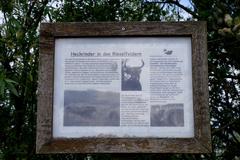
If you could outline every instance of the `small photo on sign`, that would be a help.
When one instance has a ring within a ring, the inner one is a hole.
[[[74,91],[72,90],[65,90],[64,93],[64,126],[120,126],[120,93],[116,92],[105,91],[91,90]]]
[[[184,126],[184,113],[183,104],[168,104],[164,105],[152,105],[151,108],[151,126],[163,126],[167,127],[176,126]]]
[[[140,79],[141,79],[141,75],[142,69],[144,66],[144,61],[141,59],[133,60],[135,61],[128,59],[122,59],[122,91],[142,91],[142,85]]]

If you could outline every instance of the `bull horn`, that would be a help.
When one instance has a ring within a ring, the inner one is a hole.
[[[126,67],[127,60],[126,58],[123,62],[123,67],[126,68],[127,66]]]
[[[144,65],[144,61],[142,60],[141,60],[142,64],[140,67],[137,68],[141,69]]]

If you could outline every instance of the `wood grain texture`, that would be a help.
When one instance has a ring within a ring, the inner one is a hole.
[[[194,31],[198,27],[201,22],[170,22],[172,23],[164,22],[118,22],[112,23],[113,22],[84,23],[77,23],[71,22],[73,23],[53,23],[55,24],[44,23],[42,24],[43,28],[53,28],[53,35],[56,37],[81,37],[88,36],[86,37],[105,36],[160,36],[191,36]]]
[[[39,66],[39,81],[38,88],[37,119],[37,125],[36,146],[36,150],[38,153],[41,149],[43,145],[44,145],[52,139],[52,120],[53,98],[53,85],[54,63],[54,37],[53,37],[51,28],[46,28],[42,27],[40,33],[40,45]]]
[[[211,152],[211,138],[208,103],[208,74],[207,57],[206,22],[118,22],[104,22],[102,23],[45,23],[41,24],[40,35],[40,52],[39,75],[38,98],[37,123],[37,129],[36,152],[39,153],[207,153]],[[52,137],[53,103],[54,48],[54,39],[61,37],[126,37],[128,36],[134,36],[149,37],[153,36],[158,37],[167,36],[165,37],[188,36],[192,38],[192,62],[193,94],[194,124],[195,134],[194,138],[115,138],[89,138],[67,139],[57,139]]]
[[[206,23],[202,22],[204,23],[198,25],[200,26],[194,30],[194,34],[192,36],[192,47],[193,49],[192,54],[193,84],[193,103],[194,111],[195,131],[195,137],[198,142],[207,150],[211,151],[211,141],[210,122],[210,118],[208,103],[208,70],[207,49],[207,36]]]

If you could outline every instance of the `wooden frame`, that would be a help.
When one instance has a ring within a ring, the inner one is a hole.
[[[38,98],[37,123],[36,152],[39,153],[207,153],[211,152],[211,139],[208,102],[208,72],[207,57],[206,22],[119,22],[108,22],[106,23],[45,23],[41,24],[40,35],[40,54],[39,75]],[[96,36],[105,37],[144,36],[165,36],[169,37],[178,36],[189,36],[192,40],[192,69],[193,91],[194,126],[194,138],[110,138],[78,138],[74,139],[60,138],[53,138],[52,133],[53,114],[54,66],[54,58],[55,38],[62,37],[98,37]]]

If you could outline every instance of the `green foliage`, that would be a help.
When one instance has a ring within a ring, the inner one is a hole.
[[[239,52],[240,48],[240,5],[239,0],[201,0],[203,1],[192,0],[193,5],[191,9],[177,1],[169,0],[164,0],[159,3],[145,3],[141,0],[64,0],[54,0],[50,1],[46,0],[37,1],[17,0],[0,0],[0,15],[3,20],[0,26],[0,136],[0,159],[32,159],[30,160],[45,159],[53,160],[56,159],[87,159],[95,160],[106,159],[123,159],[150,160],[161,159],[168,160],[183,159],[188,160],[193,159],[198,160],[211,159],[220,160],[240,158],[240,62],[239,64],[240,56]],[[170,21],[183,20],[183,12],[185,11],[192,15],[194,19],[208,21],[209,84],[210,99],[212,135],[214,152],[211,154],[198,155],[190,154],[136,154],[124,157],[107,154],[94,154],[90,155],[76,154],[48,155],[35,155],[36,107],[38,60],[39,23],[43,21],[57,22],[62,21],[75,21],[84,22],[107,21]]]
[[[1,142],[0,146],[1,156],[5,159],[21,159],[31,157],[35,151],[34,149],[35,129],[35,123],[36,101],[37,79],[38,51],[38,26],[43,16],[43,11],[47,3],[47,2],[9,1],[4,2],[9,3],[11,2],[12,10],[5,8],[6,4],[2,5],[2,12],[4,16],[3,23],[1,24],[0,45],[0,71],[1,69],[0,78],[1,89],[0,114],[0,120],[1,124],[0,129],[0,136]]]
[[[64,3],[59,3],[60,8],[57,9],[52,7],[48,8],[53,15],[49,15],[49,19],[53,21],[63,21],[67,22],[72,21],[84,22],[107,21],[153,21],[172,20],[176,20],[179,16],[175,6],[171,4],[165,4],[161,5],[156,3],[145,3],[141,0],[129,0],[125,1],[119,0],[103,0],[93,1],[85,0],[81,1],[65,0]]]
[[[231,1],[227,0],[221,1],[206,1],[194,1],[195,9],[199,14],[197,19],[204,20],[208,20],[208,41],[209,63],[209,89],[212,124],[212,132],[214,152],[210,157],[217,159],[232,159],[240,157],[240,142],[238,136],[240,132],[240,88],[240,64],[239,62],[240,58],[239,49],[240,51],[239,26],[240,6],[238,1]]]
[[[0,3],[0,8],[3,12],[4,13],[11,13],[13,9],[14,6],[13,1],[14,0],[1,0]]]
[[[0,74],[0,97],[4,97],[6,96],[5,94],[5,90],[7,93],[7,91],[15,95],[15,96],[19,96],[18,95],[17,91],[14,85],[15,84],[16,84],[18,83],[10,79],[6,78],[6,77],[3,71],[1,71]]]

